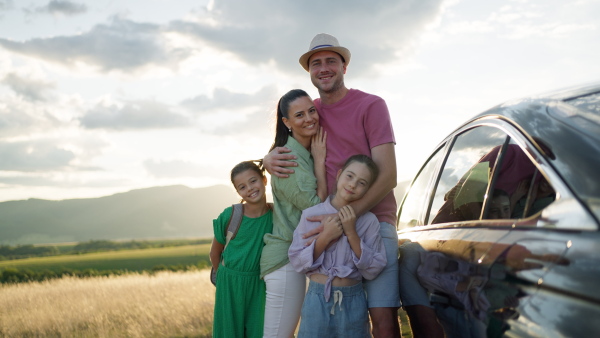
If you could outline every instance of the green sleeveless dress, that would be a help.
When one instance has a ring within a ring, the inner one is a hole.
[[[263,247],[263,236],[267,233],[271,233],[273,226],[273,212],[271,210],[257,218],[251,218],[244,215],[236,237],[230,241],[227,247],[222,254],[222,261],[217,273],[213,328],[213,337],[262,337],[263,333],[264,312],[266,293],[265,282],[260,277],[260,258]],[[228,207],[213,222],[213,226],[215,238],[220,244],[225,244],[225,231],[232,212],[232,207]]]

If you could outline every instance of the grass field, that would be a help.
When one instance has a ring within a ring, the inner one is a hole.
[[[83,270],[92,269],[100,271],[111,270],[126,270],[134,273],[122,276],[83,278],[68,277],[40,282],[0,285],[0,337],[47,336],[136,337],[210,337],[212,329],[212,311],[214,304],[214,288],[208,281],[208,269],[188,272],[163,272],[153,275],[142,272],[151,270],[157,266],[194,265],[208,265],[210,244],[173,247],[115,251],[75,255],[69,255],[0,261],[0,272],[6,268],[37,271]],[[399,313],[402,323],[402,338],[412,337],[405,313],[400,309]]]
[[[191,272],[163,272],[151,275],[145,273],[120,276],[85,278],[69,277],[41,282],[0,285],[0,337],[211,337],[215,288],[209,283],[209,270],[198,270]]]
[[[157,248],[134,250],[125,250],[75,255],[67,255],[48,257],[42,257],[4,261],[0,261],[0,271],[4,268],[14,268],[22,270],[27,269],[34,271],[48,270],[57,272],[66,269],[80,270],[91,269],[100,271],[107,270],[148,271],[157,266],[190,265],[196,265],[205,263],[207,267],[210,264],[208,256],[210,248],[210,244],[202,244],[200,245],[191,245],[175,247]]]

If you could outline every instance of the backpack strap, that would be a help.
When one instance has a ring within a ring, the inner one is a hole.
[[[234,239],[237,234],[243,218],[243,210],[244,208],[242,203],[232,204],[232,214],[228,223],[228,225],[225,231],[226,241],[225,246],[223,250],[224,251],[231,240]],[[216,274],[214,274],[214,269],[211,269],[211,281],[213,281],[213,285],[216,285]],[[273,207],[273,203],[268,203],[268,206],[272,211]],[[221,263],[225,267],[225,262],[222,258]]]
[[[236,236],[242,221],[243,217],[243,204],[239,203],[232,205],[232,214],[225,232],[226,240],[225,249],[229,242]]]

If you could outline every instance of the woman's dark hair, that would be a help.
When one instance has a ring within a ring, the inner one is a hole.
[[[249,161],[244,161],[237,164],[231,171],[231,176],[230,178],[233,185],[234,183],[234,178],[239,174],[247,170],[253,170],[261,176],[262,177],[260,178],[265,177],[264,171],[265,169],[262,164],[262,160],[253,160]]]
[[[365,164],[371,173],[372,177],[372,178],[370,183],[372,184],[377,178],[379,174],[379,170],[377,165],[369,156],[362,154],[358,154],[352,156],[347,159],[341,170],[343,171],[351,164],[355,162],[361,163]]]
[[[304,90],[298,89],[293,89],[288,92],[281,97],[278,103],[277,108],[277,117],[276,126],[275,139],[269,151],[273,150],[274,148],[284,146],[287,142],[290,133],[287,127],[283,122],[283,117],[290,118],[288,112],[291,102],[299,98],[304,97],[310,97]]]

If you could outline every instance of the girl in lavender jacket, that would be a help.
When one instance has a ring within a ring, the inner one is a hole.
[[[374,214],[368,212],[357,219],[350,202],[362,198],[378,174],[378,167],[367,155],[354,155],[347,160],[343,168],[338,171],[336,193],[323,202],[303,211],[299,224],[295,231],[289,253],[290,262],[296,271],[304,273],[311,279],[304,301],[301,313],[301,321],[298,337],[370,337],[368,313],[365,293],[362,286],[362,279],[374,279],[386,265],[386,254],[379,232],[379,222]],[[303,239],[303,235],[321,223],[306,221],[307,216],[333,214],[324,221],[324,229],[319,235],[308,239]]]

